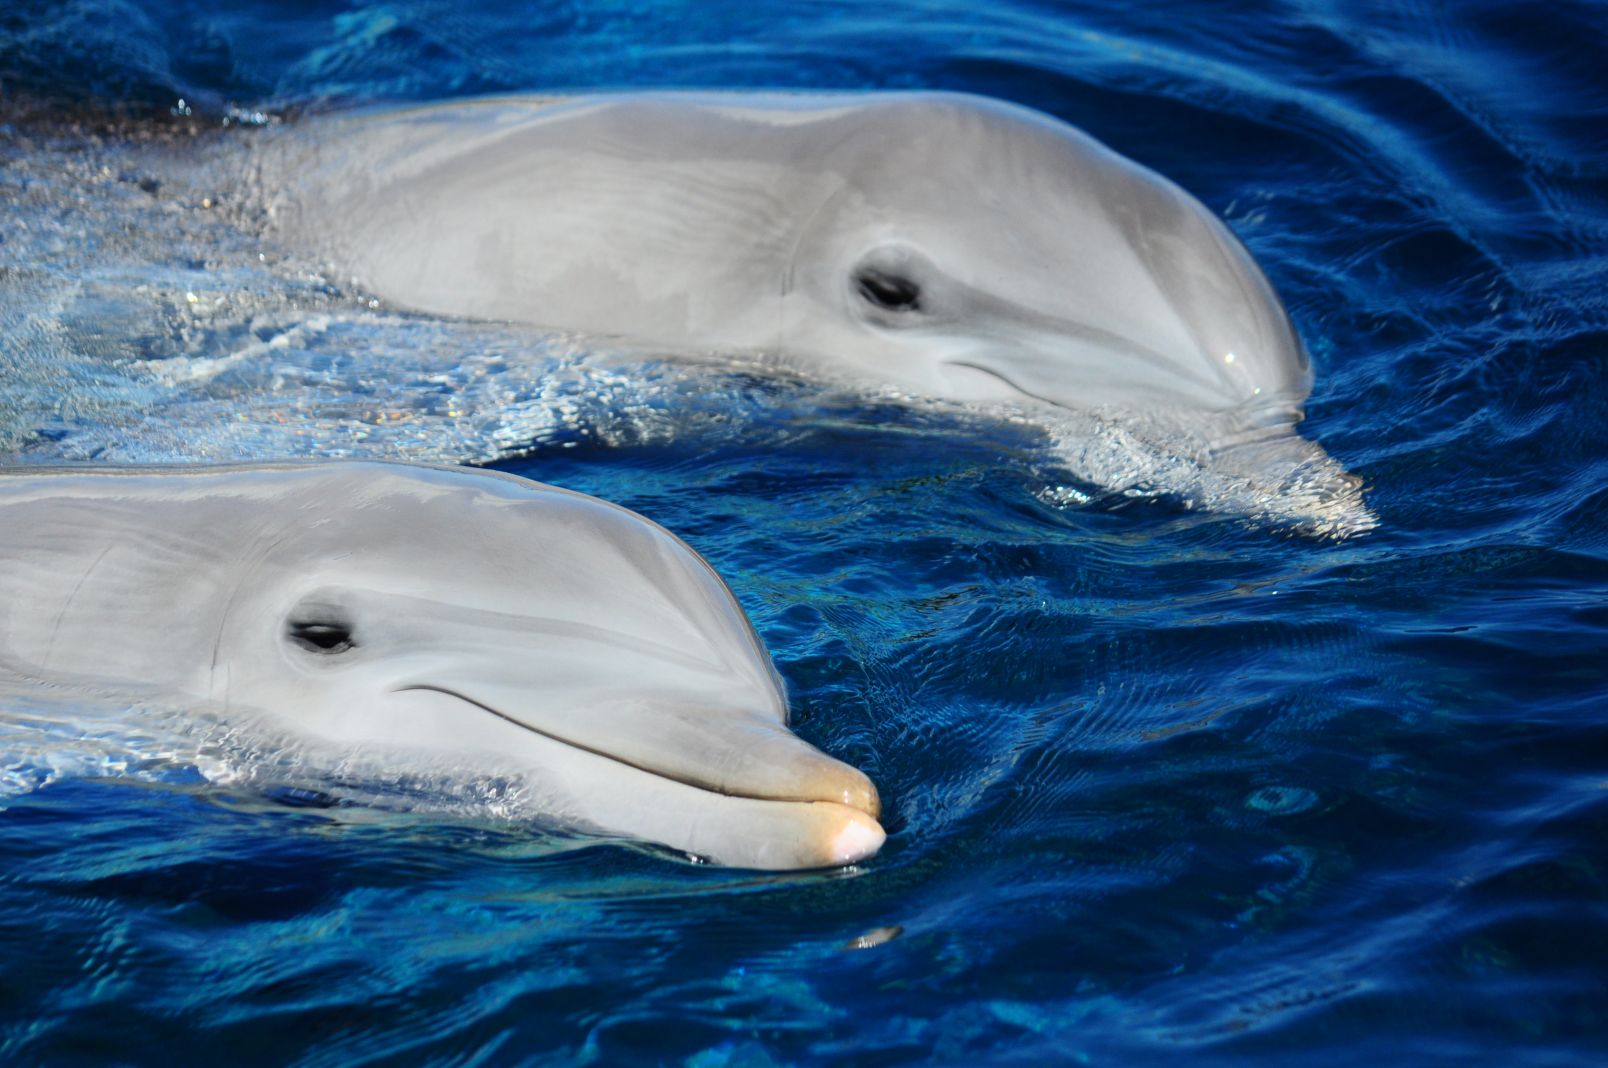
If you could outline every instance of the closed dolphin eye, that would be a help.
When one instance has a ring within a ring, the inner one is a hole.
[[[286,637],[291,643],[308,652],[323,655],[339,654],[355,648],[356,644],[351,626],[343,621],[328,619],[293,619],[286,624]]]
[[[914,246],[903,242],[893,242],[874,247],[864,252],[849,270],[850,293],[857,299],[866,320],[885,328],[914,326],[928,321],[939,309],[945,289],[942,274],[926,254]]]
[[[887,311],[904,312],[920,310],[921,290],[916,282],[899,274],[874,267],[863,266],[855,272],[854,280],[857,291],[862,298],[874,305]]]

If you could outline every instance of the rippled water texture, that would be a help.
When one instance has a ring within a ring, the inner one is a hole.
[[[1608,167],[1608,15],[1589,4],[1257,5],[806,4],[722,5],[247,4],[223,14],[189,4],[28,3],[0,11],[0,368],[0,450],[9,461],[363,453],[472,459],[623,502],[681,533],[725,575],[772,649],[805,737],[872,774],[889,810],[887,848],[854,870],[769,877],[691,864],[652,848],[545,832],[506,818],[495,792],[447,814],[204,774],[212,745],[139,710],[63,710],[51,695],[15,695],[0,754],[0,1061],[30,1063],[518,1063],[1055,1062],[1575,1064],[1608,1051]],[[604,359],[572,340],[395,314],[251,243],[218,205],[195,204],[145,165],[151,147],[336,106],[514,90],[644,86],[944,87],[1004,96],[1070,120],[1187,188],[1230,221],[1285,298],[1318,368],[1305,432],[1366,480],[1378,529],[1338,544],[1291,536],[1161,499],[1054,493],[1033,432],[737,374],[699,377]]]

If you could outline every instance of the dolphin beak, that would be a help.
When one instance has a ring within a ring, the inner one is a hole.
[[[597,829],[651,840],[730,866],[777,870],[839,866],[856,862],[878,852],[885,839],[877,790],[864,773],[813,748],[777,721],[775,711],[753,712],[734,706],[684,703],[664,694],[651,701],[589,701],[533,708],[517,689],[481,680],[451,684],[414,682],[393,690],[418,708],[433,707],[462,724],[465,704],[485,714],[477,729],[496,719],[521,731],[517,735],[504,730],[492,744],[507,754],[517,748],[539,786],[563,795],[566,814]]]

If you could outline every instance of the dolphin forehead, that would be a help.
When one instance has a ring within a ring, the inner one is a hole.
[[[375,610],[394,622],[411,617],[416,632],[449,625],[459,634],[501,635],[498,644],[563,640],[573,645],[608,646],[620,654],[723,664],[728,671],[769,665],[761,644],[728,588],[706,561],[675,535],[644,517],[600,499],[510,476],[377,464],[361,469],[359,483],[326,518],[276,542],[269,561],[293,598],[339,598],[341,590],[387,607]]]
[[[13,473],[0,476],[0,583],[9,640],[6,655],[54,672],[146,678],[191,691],[211,689],[200,677],[240,641],[274,639],[298,604],[339,611],[344,599],[388,606],[391,624],[412,616],[415,637],[429,630],[479,634],[502,652],[517,640],[539,641],[542,626],[611,646],[621,655],[660,649],[666,661],[718,665],[780,704],[767,655],[730,592],[698,554],[657,524],[596,498],[491,473],[363,461],[359,463]]]

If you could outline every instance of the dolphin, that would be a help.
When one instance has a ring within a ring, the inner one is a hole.
[[[863,774],[807,745],[788,730],[784,689],[759,638],[723,581],[685,542],[640,515],[595,498],[499,473],[375,461],[160,468],[14,469],[0,473],[0,675],[57,688],[175,702],[215,716],[275,728],[331,754],[361,752],[403,769],[494,768],[532,781],[556,821],[646,839],[732,866],[778,870],[847,864],[875,853],[884,839],[876,790]]]
[[[255,163],[271,232],[393,304],[431,314],[519,322],[687,354],[748,354],[801,371],[924,399],[1056,413],[1126,413],[1194,448],[1201,461],[1295,494],[1313,526],[1344,534],[1372,525],[1356,480],[1293,430],[1314,381],[1310,360],[1279,298],[1242,244],[1206,207],[1176,185],[1061,121],[1021,106],[959,93],[775,94],[652,92],[558,98],[506,97],[308,121],[268,134]]]

